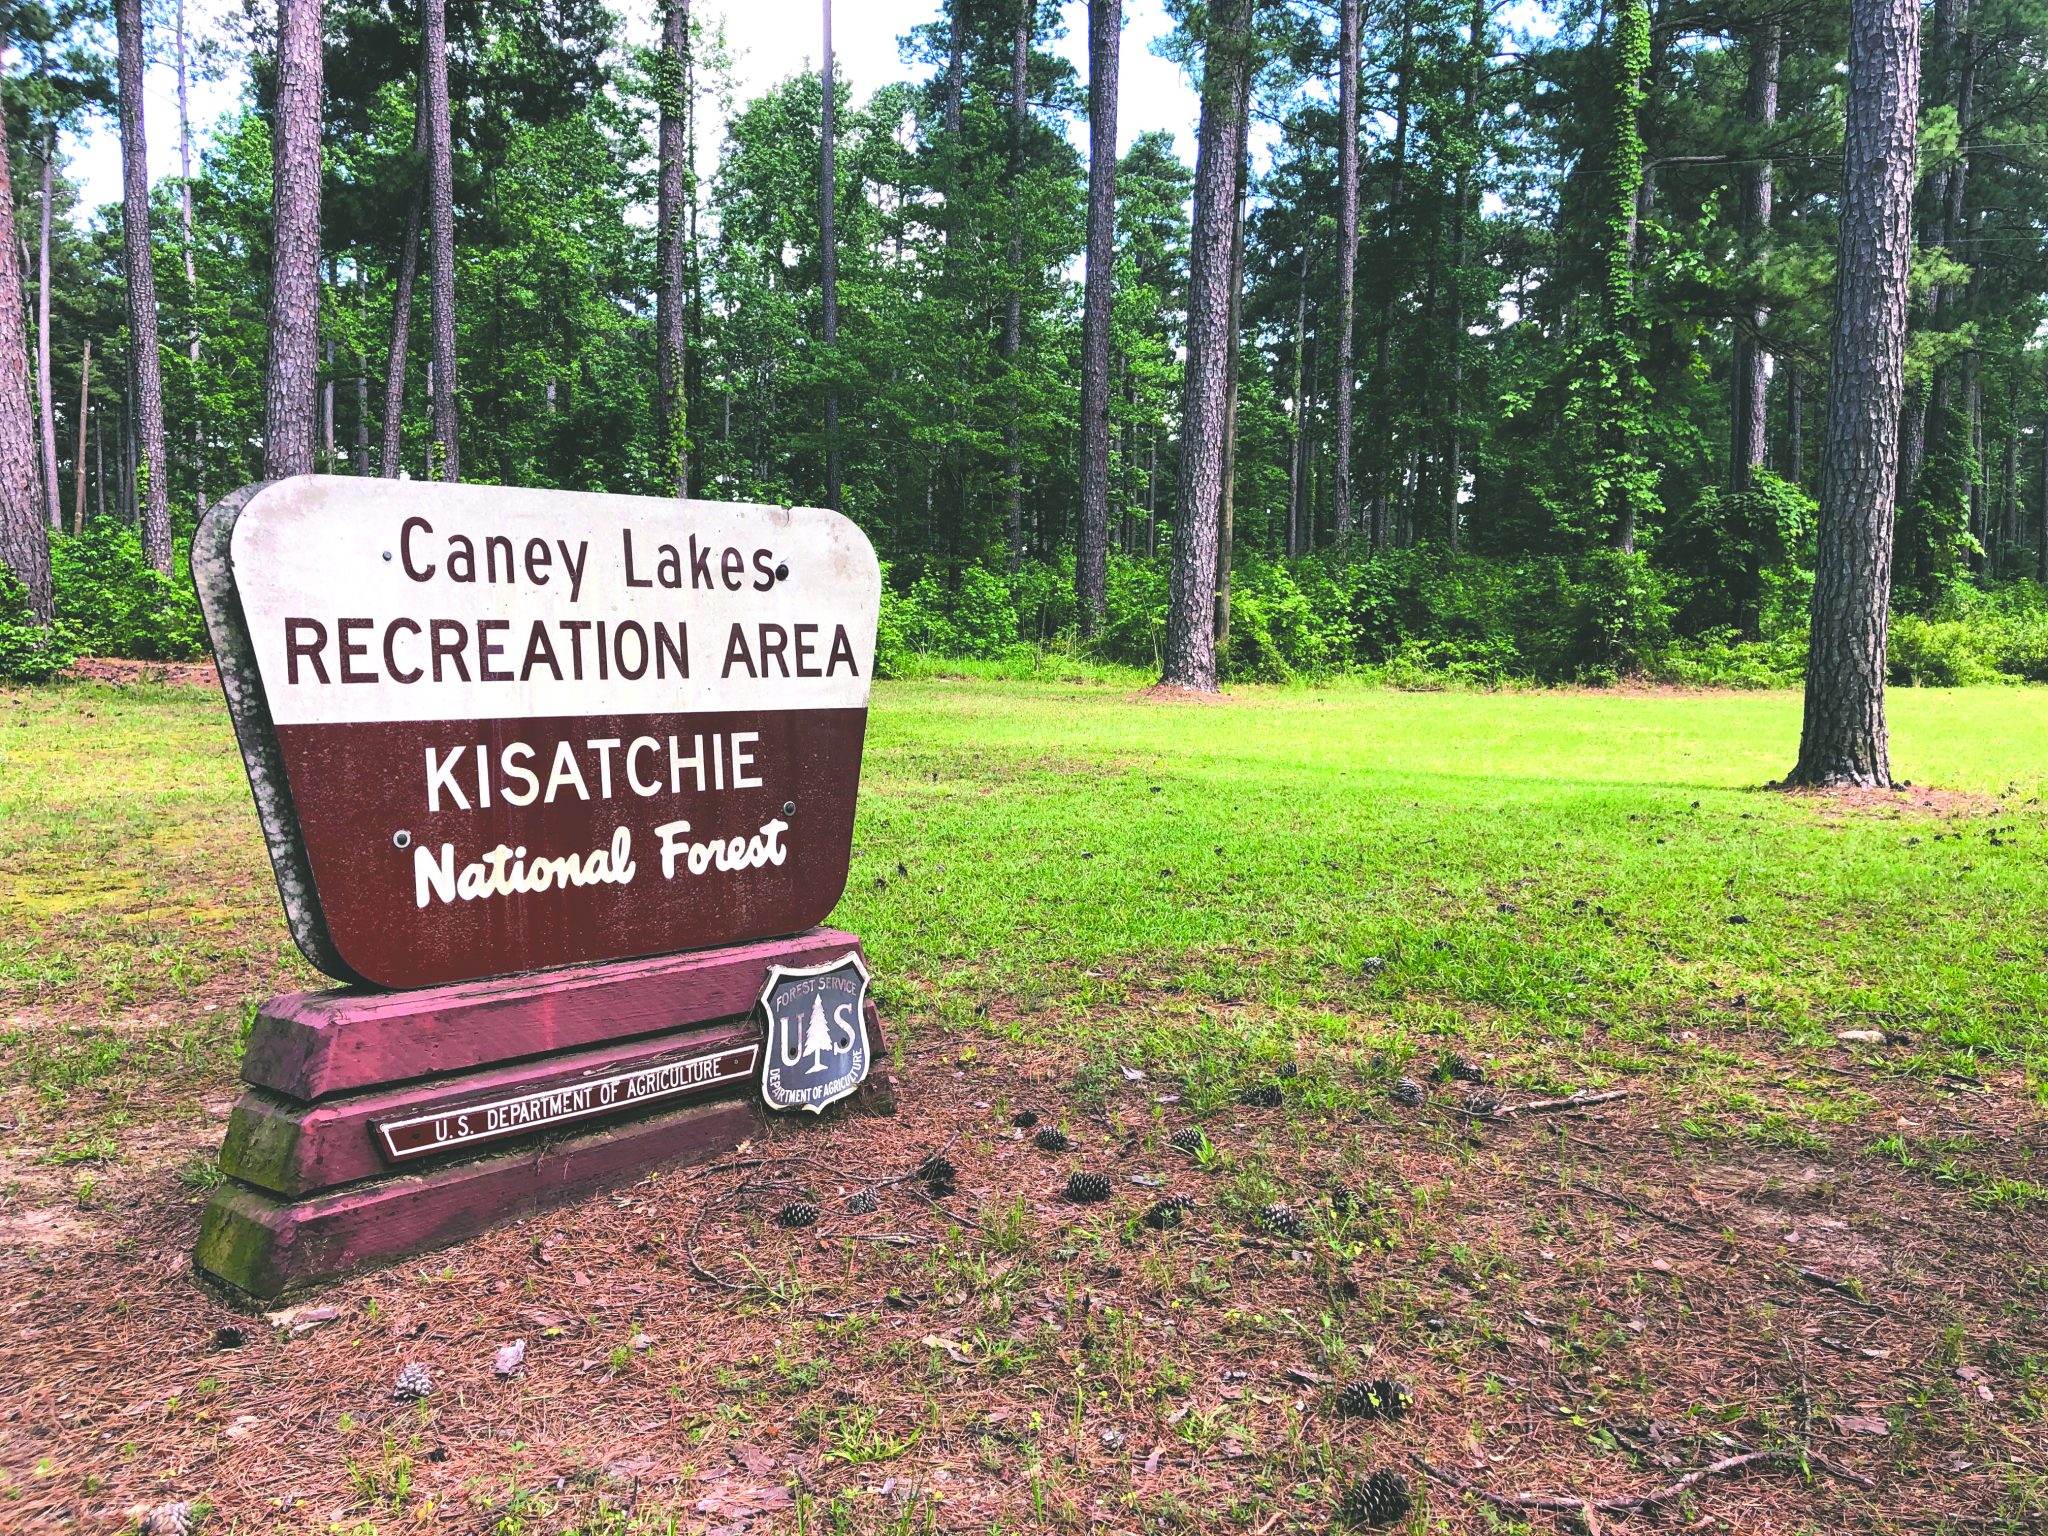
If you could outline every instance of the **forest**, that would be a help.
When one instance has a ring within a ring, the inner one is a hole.
[[[1178,7],[1168,48],[1200,89],[1219,236],[1201,250],[1197,173],[1162,132],[1114,149],[1118,6],[1096,4],[1090,80],[1050,46],[1072,15],[1050,0],[947,0],[900,43],[908,77],[867,92],[829,68],[830,7],[793,6],[787,76],[740,100],[716,13],[666,0],[650,47],[602,0],[351,0],[250,7],[200,40],[177,0],[8,0],[4,92],[15,276],[0,305],[26,336],[38,491],[52,575],[17,550],[0,626],[0,670],[32,676],[78,654],[176,658],[204,653],[181,551],[208,499],[283,469],[839,506],[867,531],[885,562],[884,661],[1062,654],[1156,669],[1168,640],[1172,559],[1195,482],[1214,491],[1216,669],[1243,681],[1366,670],[1404,681],[1615,680],[1796,685],[1805,667],[1842,192],[1848,15],[1809,1],[1240,0]],[[2048,678],[2048,7],[2035,0],[1935,0],[1923,22],[1889,668],[1898,683]],[[176,140],[182,173],[149,185],[131,152],[124,204],[84,208],[65,146],[116,118],[124,137]],[[198,71],[241,82],[241,108],[201,136],[185,105]],[[311,381],[284,434],[266,416],[277,379]],[[140,90],[142,57],[176,66],[176,102]],[[1197,359],[1221,380],[1217,406],[1188,386]]]

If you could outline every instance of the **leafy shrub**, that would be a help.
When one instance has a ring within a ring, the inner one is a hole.
[[[154,660],[189,660],[205,655],[207,644],[203,621],[184,563],[172,577],[154,571],[143,557],[139,536],[132,528],[109,519],[99,519],[76,536],[52,538],[52,561],[57,621],[75,654]]]
[[[1661,567],[1688,574],[1676,617],[1686,631],[1695,634],[1728,627],[1753,640],[1764,635],[1773,588],[1795,572],[1818,515],[1814,502],[1798,487],[1767,473],[1757,472],[1749,490],[1733,493],[1711,488],[1658,538],[1655,553]]]
[[[63,668],[73,657],[61,630],[37,624],[32,617],[27,591],[12,571],[0,565],[0,681],[42,681]]]

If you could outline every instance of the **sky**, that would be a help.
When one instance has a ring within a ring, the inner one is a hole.
[[[1125,27],[1120,62],[1119,140],[1122,150],[1145,130],[1173,132],[1181,159],[1192,164],[1198,95],[1178,66],[1158,57],[1151,44],[1171,29],[1162,0],[1125,0]],[[737,99],[743,102],[795,71],[815,69],[822,49],[818,0],[697,0],[699,18],[721,17],[733,61]],[[834,62],[860,102],[883,83],[911,77],[898,52],[898,38],[941,14],[940,0],[838,0],[834,7]],[[151,36],[150,51],[163,59],[148,71],[145,82],[145,111],[151,181],[178,174],[176,85],[171,37]],[[71,174],[83,183],[82,211],[120,200],[119,130],[109,117],[67,143]],[[203,147],[210,127],[237,107],[245,81],[195,82],[191,92],[195,145]],[[1064,34],[1048,44],[1086,77],[1086,0],[1066,0]],[[650,44],[656,35],[652,0],[624,0],[628,40]],[[187,0],[189,29],[202,38],[236,0]],[[720,132],[703,134],[706,173],[714,162]],[[1085,123],[1076,120],[1068,129],[1085,150]]]

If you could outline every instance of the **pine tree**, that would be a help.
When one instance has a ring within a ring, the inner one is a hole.
[[[1843,180],[1829,397],[1802,737],[1792,783],[1889,787],[1890,778],[1884,696],[1899,417],[1901,411],[1920,60],[1919,13],[1915,0],[1852,0]]]

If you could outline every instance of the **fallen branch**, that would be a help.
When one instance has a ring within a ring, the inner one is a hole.
[[[1865,1489],[1875,1486],[1868,1480],[1796,1449],[1776,1449],[1750,1452],[1725,1458],[1689,1472],[1663,1487],[1644,1494],[1626,1498],[1593,1499],[1555,1494],[1503,1494],[1484,1489],[1455,1473],[1415,1456],[1414,1464],[1430,1477],[1447,1483],[1461,1491],[1503,1510],[1535,1510],[1583,1516],[1588,1512],[1617,1515],[1634,1513],[1670,1502],[1704,1481],[1758,1465],[1804,1467],[1812,1464]]]
[[[1565,1097],[1530,1101],[1520,1104],[1503,1106],[1493,1112],[1490,1119],[1502,1120],[1524,1114],[1536,1114],[1575,1109],[1623,1099],[1629,1096],[1630,1090],[1624,1088],[1597,1092],[1579,1091]]]

